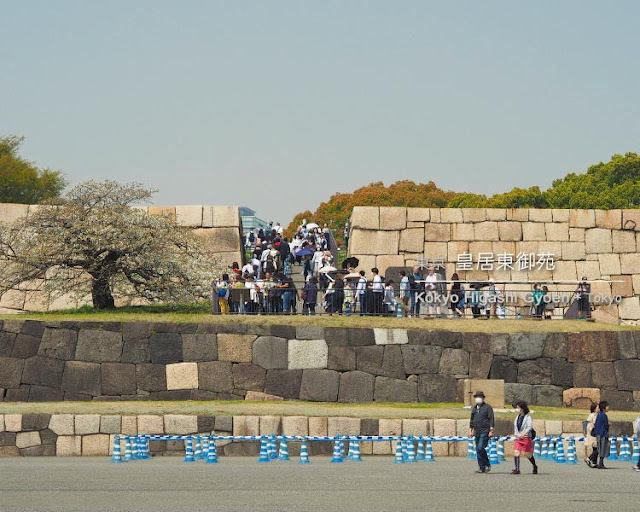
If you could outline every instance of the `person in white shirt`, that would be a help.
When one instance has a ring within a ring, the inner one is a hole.
[[[245,277],[254,275],[254,269],[252,261],[250,261],[242,267],[241,271],[241,275]]]
[[[364,316],[366,312],[366,298],[367,280],[365,277],[365,273],[362,269],[359,273],[360,277],[357,284],[356,291],[356,299],[359,304],[359,308],[360,316]]]
[[[428,315],[437,315],[440,313],[439,309],[439,295],[437,289],[438,276],[435,272],[433,267],[429,267],[427,276],[425,278],[425,286]]]
[[[386,315],[395,313],[396,308],[396,304],[395,293],[393,285],[393,280],[389,280],[384,288],[384,301],[383,303],[385,308],[384,313]]]
[[[276,222],[275,229],[277,235],[282,235],[283,233],[283,228],[280,223],[281,222]]]
[[[373,307],[373,315],[381,315],[383,312],[383,304],[384,288],[382,279],[380,275],[377,267],[371,268],[372,276]]]

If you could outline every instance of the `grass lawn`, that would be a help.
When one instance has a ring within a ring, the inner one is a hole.
[[[116,321],[131,322],[204,323],[229,324],[241,322],[246,324],[267,325],[302,325],[336,327],[398,328],[493,333],[610,331],[615,330],[639,330],[640,327],[620,326],[602,323],[573,320],[552,320],[548,321],[524,319],[520,320],[442,319],[417,319],[386,317],[334,316],[291,316],[211,315],[208,304],[168,305],[125,307],[109,311],[102,310],[98,311],[85,307],[75,310],[46,313],[28,313],[17,315],[0,315],[0,320],[29,319],[47,321],[84,321],[111,322]]]
[[[146,401],[86,402],[66,401],[68,402],[16,403],[0,403],[0,414],[57,413],[84,414],[194,414],[216,416],[239,415],[312,416],[335,416],[369,418],[405,418],[428,419],[436,418],[457,419],[467,419],[470,413],[461,404],[449,403],[376,403],[356,404],[300,402],[296,401],[276,402],[220,401]],[[532,406],[534,419],[565,420],[581,420],[586,418],[588,411],[579,409],[539,407]],[[611,421],[631,421],[638,417],[638,411],[613,411],[608,415]],[[496,412],[497,418],[512,418],[514,413],[510,412]]]

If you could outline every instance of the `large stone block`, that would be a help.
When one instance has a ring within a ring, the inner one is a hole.
[[[32,384],[51,387],[55,388],[59,388],[61,384],[64,367],[64,361],[56,359],[40,356],[35,356],[25,360],[22,378],[22,383],[27,384]]]
[[[508,347],[508,356],[516,360],[535,359],[541,357],[543,352],[546,338],[546,333],[518,333],[510,336]]]
[[[295,338],[299,340],[304,340],[325,339],[325,328],[321,326],[314,326],[300,325],[296,326],[295,333]]]
[[[358,370],[377,375],[380,371],[382,367],[384,355],[384,346],[368,346],[364,347],[355,347],[356,355],[356,367]]]
[[[618,390],[636,391],[640,390],[640,360],[621,360],[614,363],[617,386]]]
[[[591,364],[588,362],[577,362],[573,364],[573,386],[581,388],[590,388],[593,384],[592,379]]]
[[[547,223],[545,225],[546,241],[552,241],[561,242],[566,241],[566,242],[570,241],[570,234],[569,227],[568,223]]]
[[[10,355],[15,358],[26,359],[35,356],[38,352],[40,341],[39,337],[23,334],[18,334],[15,338],[13,349]],[[11,334],[10,332],[5,334]]]
[[[634,407],[633,396],[632,392],[628,391],[608,390],[601,390],[601,396],[602,400],[609,402],[612,409],[617,410],[632,410]],[[611,426],[613,427],[613,423]]]
[[[76,349],[76,359],[81,361],[100,362],[118,362],[121,360],[123,345],[122,333],[103,330],[93,330],[83,329],[79,331]]]
[[[63,391],[71,393],[78,393],[93,396],[98,396],[102,394],[101,387],[101,383],[100,364],[91,362],[77,361],[66,361],[63,376],[61,388]]]
[[[65,360],[73,359],[75,355],[77,340],[77,335],[76,331],[65,329],[61,329],[45,328],[42,340],[39,347],[38,354],[49,357]]]
[[[509,357],[495,356],[493,361],[489,377],[491,379],[501,379],[507,382],[517,382],[518,370],[518,364]]]
[[[212,227],[214,228],[193,229],[191,232],[199,238],[201,244],[207,249],[216,252],[220,255],[222,253],[236,253],[239,257],[239,252],[241,247],[240,234],[237,227]]]
[[[234,388],[233,384],[232,363],[225,361],[213,361],[197,363],[198,369],[198,378],[199,388],[205,390],[224,393],[232,393]]]
[[[594,228],[592,229],[587,229],[585,235],[585,249],[587,254],[608,253],[612,252],[612,235],[610,229]]]
[[[281,397],[287,399],[296,399],[300,398],[300,394],[303,370],[268,370],[266,376],[265,389],[265,393]]]
[[[499,241],[499,236],[498,223],[491,221],[487,221],[485,222],[480,222],[474,225],[473,240],[480,241]]]
[[[252,346],[257,337],[254,335],[228,334],[217,334],[218,358],[222,361],[229,361],[239,363],[248,362],[252,362]]]
[[[493,356],[491,353],[479,352],[471,352],[470,357],[469,376],[474,379],[488,379],[493,360]]]
[[[502,221],[506,220],[506,209],[502,208],[485,208],[486,216],[488,221]]]
[[[159,364],[168,364],[182,361],[183,355],[182,339],[180,333],[158,333],[151,336],[149,341],[150,345],[150,358],[152,363]]]
[[[464,223],[460,224],[452,224],[452,240],[461,241],[469,241],[474,240],[474,224],[467,224]]]
[[[198,427],[197,420],[197,416],[193,415],[180,415],[166,414],[164,417],[164,430],[166,434],[179,434],[183,435],[197,433]],[[251,435],[258,435],[257,433]]]
[[[460,349],[445,348],[443,349],[439,364],[439,373],[443,374],[458,375],[468,375],[469,371],[469,353]]]
[[[327,368],[332,370],[343,371],[356,370],[356,353],[354,347],[346,347],[336,346],[328,348],[328,357]]]
[[[150,363],[150,354],[149,339],[133,339],[124,341],[122,358],[122,362],[127,363],[132,363],[136,364],[143,363]]]
[[[155,392],[167,390],[166,373],[165,365],[157,364],[142,364],[136,365],[136,379],[137,389],[148,392]]]
[[[202,227],[203,221],[203,209],[202,205],[185,205],[183,206],[176,206],[176,223],[178,226],[193,227]]]
[[[288,344],[286,339],[270,336],[262,336],[253,341],[253,363],[266,369],[288,369]]]
[[[563,260],[584,260],[586,255],[585,250],[586,245],[582,242],[561,242],[561,253]],[[556,257],[560,252],[555,252]],[[557,268],[557,263],[561,263],[556,261],[556,266]]]
[[[300,392],[300,399],[304,400],[324,402],[333,402],[337,401],[338,397],[340,374],[332,370],[303,370]]]
[[[360,435],[361,423],[360,418],[338,417],[328,417],[328,436],[343,435]]]
[[[238,364],[234,364],[232,369],[234,389],[257,391],[263,391],[265,387],[266,370],[256,365],[249,363],[240,363]]]
[[[137,416],[121,416],[121,424],[122,434],[128,435],[132,435],[138,433],[137,422]]]
[[[379,269],[380,275],[384,277],[390,267],[401,267],[405,266],[405,260],[403,255],[380,255],[375,258],[375,266]]]
[[[82,456],[82,436],[68,435],[62,435],[57,437],[56,444],[56,456]]]
[[[430,212],[429,208],[407,208],[407,222],[430,222]]]
[[[590,361],[612,361],[619,358],[617,339],[614,332],[596,331],[591,332],[569,333],[569,362]]]
[[[358,230],[354,229],[351,234],[351,238],[349,242],[349,248],[350,254],[374,255],[389,254],[397,254],[399,249],[400,231],[372,231]]]
[[[282,431],[283,435],[292,436],[308,436],[306,435],[319,436],[321,435],[326,436],[326,418],[322,418],[325,422],[325,429],[324,434],[319,434],[316,432],[311,433],[309,426],[312,420],[318,420],[320,418],[308,418],[304,416],[284,416],[282,419]],[[317,421],[312,424],[317,424]]]
[[[638,274],[640,267],[640,251],[632,254],[621,254],[620,256],[621,274]]]
[[[410,345],[404,345],[401,347],[404,365],[404,371],[408,374],[422,374],[429,373],[433,374],[438,372],[440,360],[442,353],[442,348],[438,346]]]
[[[380,228],[380,207],[373,207],[357,206],[352,209],[351,222],[352,229],[357,229],[376,230]],[[350,247],[352,254],[353,250]]]
[[[425,225],[424,238],[425,242],[448,242],[452,240],[452,231],[451,224],[436,224],[430,223]]]
[[[598,259],[600,267],[600,275],[609,275],[620,274],[621,267],[620,266],[620,258],[619,254],[599,254]]]
[[[9,357],[12,355],[16,337],[18,335],[14,333],[4,332],[0,332],[0,356],[4,356]]]
[[[233,436],[256,436],[260,435],[260,416],[233,416]]]
[[[374,333],[376,345],[404,344],[408,343],[407,331],[403,329],[388,329],[374,328]]]
[[[293,339],[288,341],[288,369],[319,369],[326,368],[328,363],[328,347],[325,339],[311,340],[303,340]]]
[[[624,320],[640,320],[640,298],[636,296],[636,297],[623,298],[620,304],[618,309],[620,318]]]
[[[22,449],[41,445],[40,433],[36,431],[32,431],[30,432],[18,432],[16,436],[16,446],[20,449]]]
[[[622,210],[618,209],[613,210],[596,210],[595,212],[596,228],[618,229],[618,230],[622,228]]]
[[[338,402],[372,402],[374,398],[374,390],[375,378],[373,375],[359,371],[351,371],[340,374],[340,377]]]
[[[0,388],[16,388],[20,386],[21,379],[25,362],[23,359],[19,359],[4,357],[0,357]]]
[[[568,363],[565,359],[555,358],[552,361],[552,375],[551,384],[566,387],[571,387],[573,384],[573,363]]]
[[[488,380],[464,379],[462,388],[463,400],[465,406],[473,405],[475,402],[473,395],[478,391],[483,391],[486,397],[484,400],[495,408],[503,408],[505,401],[505,383],[501,380]]]
[[[546,237],[545,226],[541,223],[534,223],[528,222],[522,224],[523,238],[524,241],[545,241]]]
[[[63,436],[68,435],[72,435],[75,433],[74,426],[74,416],[71,414],[53,414],[50,419],[48,428],[58,435]]]
[[[634,232],[630,231],[626,231],[612,230],[612,248],[614,253],[636,253],[636,236]]]
[[[87,435],[82,437],[82,456],[106,456],[109,454],[110,442],[110,436],[107,434],[95,434],[93,435]]]
[[[522,400],[532,404],[533,396],[533,386],[529,384],[515,383],[506,383],[504,386],[505,399],[505,404],[513,405],[517,402]]]
[[[482,208],[462,208],[463,222],[468,223],[477,223],[485,221],[487,217],[486,213],[486,209]]]
[[[100,419],[100,433],[109,434],[117,434],[121,432],[122,420],[121,415],[102,415]],[[155,432],[149,432],[141,429],[142,432],[147,433],[157,433]]]
[[[259,424],[260,431],[260,435],[280,435],[282,431],[282,418],[279,416],[261,416]]]
[[[407,226],[407,209],[404,207],[390,207],[380,206],[380,230],[404,230]]]
[[[95,434],[100,432],[100,415],[96,414],[80,414],[75,416],[75,423],[74,432],[78,435]]]
[[[577,209],[573,209],[569,211],[569,223],[570,227],[587,228],[592,228],[596,226],[595,219],[595,210]]]
[[[374,400],[377,402],[416,402],[418,398],[417,390],[418,386],[416,382],[406,380],[402,380],[379,376],[376,379],[375,383]]]
[[[632,276],[628,275],[612,275],[611,279],[618,282],[611,283],[611,293],[615,296],[628,297],[633,295],[633,287]]]
[[[308,435],[317,437],[328,436],[328,418],[324,417],[308,417]],[[362,435],[367,435],[366,433]],[[284,424],[284,418],[283,421]]]
[[[424,229],[416,228],[402,230],[400,234],[399,250],[402,252],[419,253],[422,251],[424,242]]]
[[[360,346],[375,345],[375,339],[373,329],[361,328],[326,327],[325,332],[325,339],[329,347],[338,346]]]
[[[462,209],[458,208],[440,208],[440,222],[445,223],[463,223],[463,218]]]
[[[217,339],[215,334],[182,334],[183,356],[184,361],[212,361],[218,359],[218,354]]]
[[[506,221],[498,224],[499,235],[500,241],[522,241],[522,224],[519,222]]]
[[[636,209],[624,209],[622,212],[622,227],[626,230],[631,230],[640,231],[640,210]]]
[[[198,372],[198,363],[194,362],[186,362],[182,363],[175,363],[166,365],[167,381],[167,390],[188,389],[198,389],[199,385]],[[230,365],[228,364],[224,366],[228,369]]]
[[[519,364],[518,373],[518,382],[528,384],[551,384],[552,370],[551,359],[541,358],[540,359],[523,361]]]
[[[563,406],[575,408],[588,409],[595,403],[599,403],[601,398],[601,391],[597,388],[571,388],[563,391]]]
[[[101,372],[102,394],[109,396],[130,395],[135,395],[137,391],[136,380],[136,368],[134,364],[118,363],[105,363],[101,365]]]
[[[533,385],[533,397],[532,402],[536,405],[541,406],[558,407],[562,407],[562,396],[563,388],[558,386],[546,385]]]

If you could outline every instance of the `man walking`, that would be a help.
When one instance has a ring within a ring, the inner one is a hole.
[[[476,404],[472,409],[470,422],[469,437],[475,437],[477,457],[479,468],[475,473],[488,473],[491,469],[489,458],[487,452],[487,448],[489,440],[493,435],[494,425],[494,413],[492,407],[484,401],[486,395],[481,391],[477,391],[474,396]]]

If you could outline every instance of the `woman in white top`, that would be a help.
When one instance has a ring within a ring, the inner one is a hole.
[[[520,401],[515,404],[518,414],[514,421],[514,437],[516,438],[514,446],[514,470],[510,473],[515,474],[520,474],[520,456],[522,455],[530,461],[533,466],[533,474],[538,474],[538,468],[533,453],[534,449],[533,444],[533,425],[528,406],[525,401]]]

